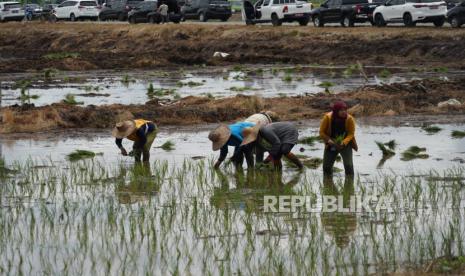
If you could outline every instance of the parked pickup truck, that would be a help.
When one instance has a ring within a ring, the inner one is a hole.
[[[377,6],[381,5],[383,2],[378,2],[368,3],[368,0],[327,0],[318,8],[312,11],[311,16],[314,25],[318,27],[323,27],[327,23],[339,23],[345,27],[350,27],[354,26],[354,23],[361,23],[370,22],[373,26],[373,12]]]
[[[254,4],[247,0],[243,1],[242,17],[247,25],[259,23],[266,23],[271,22],[275,26],[279,26],[284,22],[297,22],[303,26],[307,25],[309,21],[312,8],[312,4],[306,2],[295,0],[260,0]]]

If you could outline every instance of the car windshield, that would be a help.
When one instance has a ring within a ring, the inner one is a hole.
[[[18,3],[13,3],[11,4],[5,4],[5,9],[14,9],[21,8],[21,5]]]
[[[93,1],[81,1],[80,4],[82,6],[92,7],[93,6],[97,6],[97,3]]]

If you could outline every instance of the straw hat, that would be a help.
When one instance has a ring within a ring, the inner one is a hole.
[[[271,120],[271,122],[275,122],[279,121],[279,116],[276,112],[272,111],[264,111],[263,113],[267,115]]]
[[[226,144],[229,139],[231,135],[231,131],[229,127],[226,125],[222,124],[215,129],[210,132],[208,136],[208,139],[212,141],[212,147],[213,151],[217,151],[218,150]]]
[[[134,121],[132,120],[125,120],[127,121],[120,122],[116,124],[112,131],[112,136],[116,138],[121,139],[125,138],[131,134],[136,130],[136,125]]]
[[[261,126],[257,125],[253,127],[244,128],[243,132],[242,133],[244,138],[241,144],[241,146],[249,144],[253,142],[257,139],[260,128],[260,127]]]

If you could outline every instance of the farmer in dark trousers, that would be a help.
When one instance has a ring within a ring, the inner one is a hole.
[[[283,155],[285,156],[298,167],[302,170],[303,166],[300,161],[291,151],[294,145],[298,143],[298,130],[291,122],[278,122],[276,123],[272,123],[265,126],[257,126],[250,128],[245,128],[243,132],[244,139],[241,146],[246,146],[253,143],[256,148],[256,157],[257,163],[263,162],[264,151],[268,151],[270,153],[271,159],[276,169],[281,169],[282,167],[281,159]]]
[[[112,132],[112,136],[116,138],[115,142],[118,147],[121,151],[121,155],[127,156],[128,154],[122,143],[123,138],[126,138],[134,142],[133,146],[133,150],[129,155],[134,155],[136,164],[141,162],[141,154],[143,157],[143,162],[148,164],[150,157],[150,149],[153,142],[156,136],[157,132],[157,127],[153,122],[142,119],[137,119],[135,120],[129,120],[117,123],[114,128]]]
[[[325,147],[323,159],[323,170],[325,175],[332,175],[333,168],[336,158],[339,153],[342,157],[346,176],[347,175],[354,175],[353,160],[353,150],[357,151],[358,147],[355,138],[355,121],[353,117],[347,113],[347,106],[345,102],[341,101],[336,101],[332,106],[332,111],[324,115],[320,125],[320,136],[323,140],[325,144]]]
[[[239,147],[243,141],[243,137],[242,132],[244,128],[256,126],[255,124],[250,122],[239,122],[234,124],[228,125],[221,125],[209,133],[208,139],[212,142],[212,147],[213,151],[220,150],[220,156],[214,166],[215,169],[219,168],[222,162],[226,159],[228,152],[228,146],[232,146],[235,147],[234,153],[231,159],[237,168],[242,167],[244,156],[247,162],[248,168],[253,168],[254,164],[252,151],[250,147]]]

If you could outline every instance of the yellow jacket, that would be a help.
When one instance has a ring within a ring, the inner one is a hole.
[[[345,123],[345,127],[347,134],[345,138],[342,143],[344,144],[342,145],[347,145],[350,143],[352,148],[356,151],[358,150],[358,146],[355,139],[355,121],[353,117],[354,116],[349,115],[348,116]],[[323,117],[320,124],[320,136],[326,144],[331,138],[331,128],[332,112],[327,112]]]

